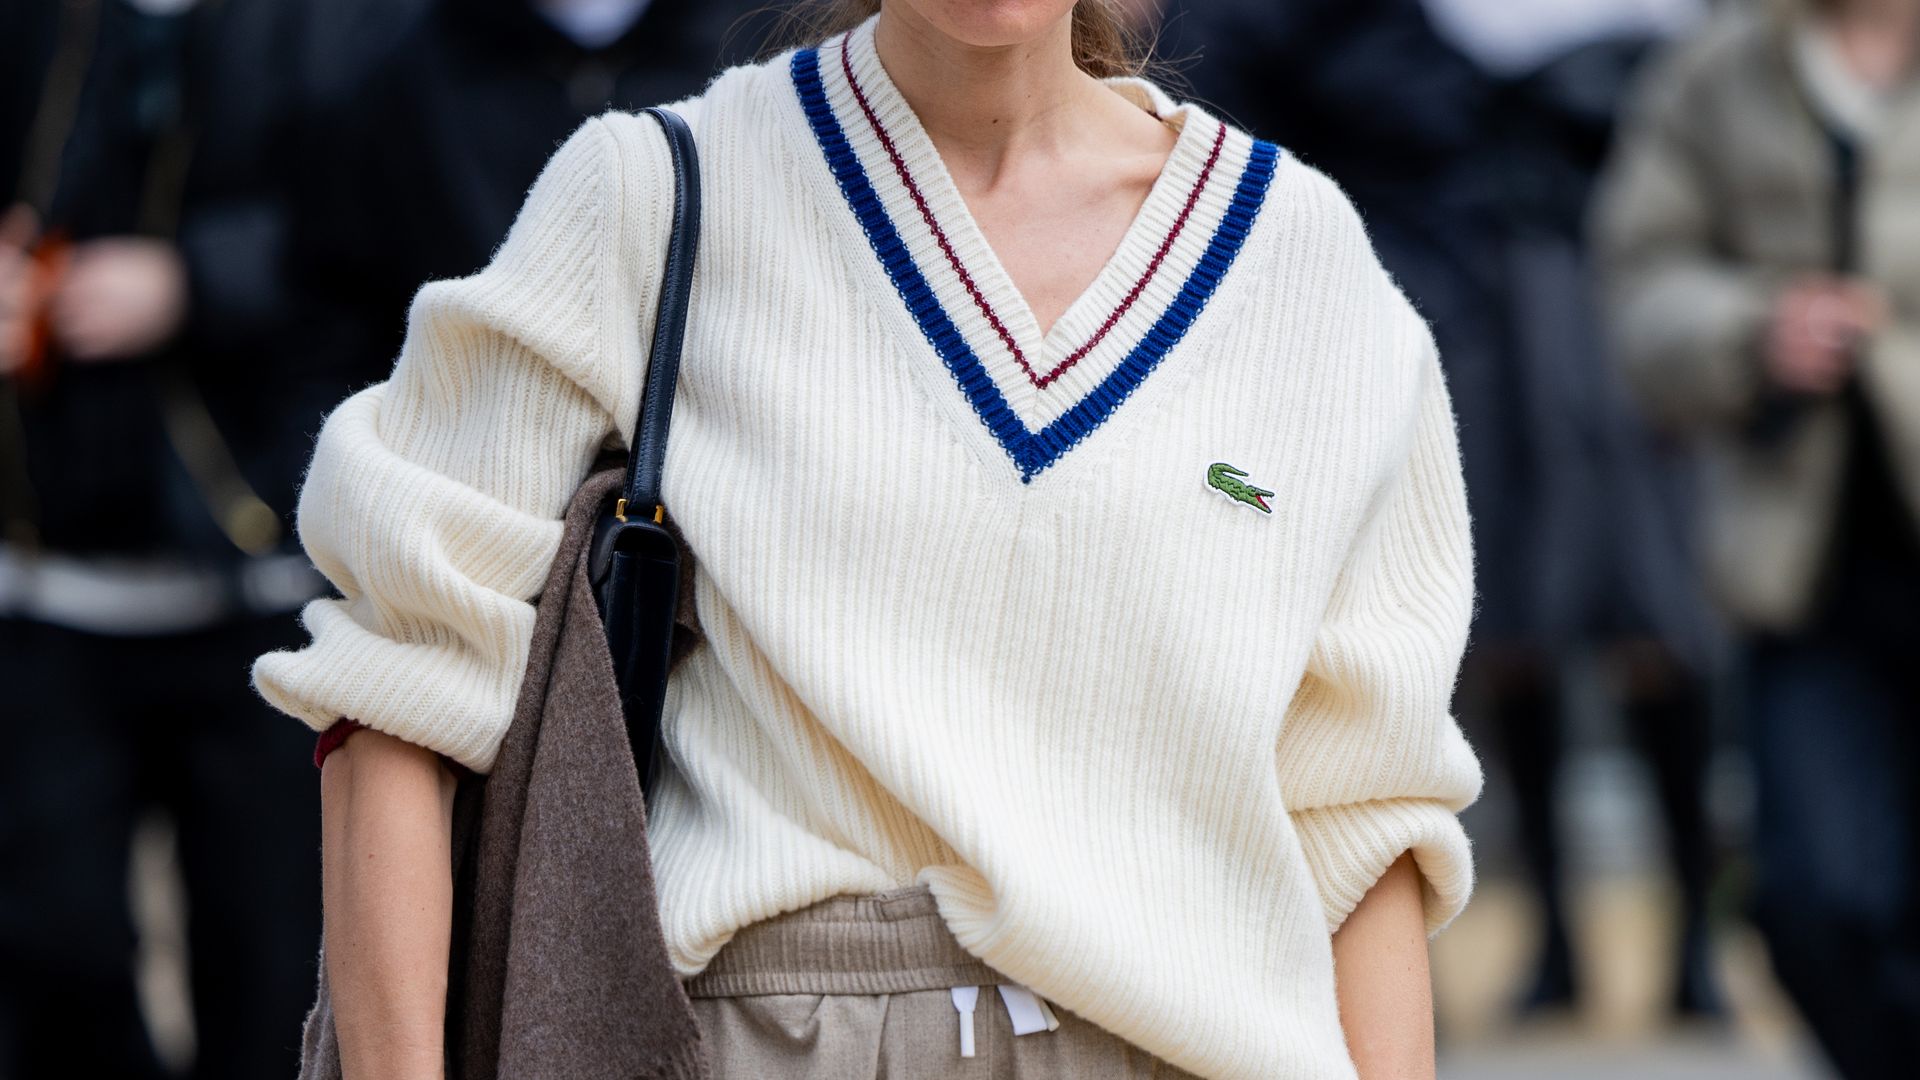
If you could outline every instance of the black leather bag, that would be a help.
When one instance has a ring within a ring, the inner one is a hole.
[[[685,333],[700,223],[699,171],[695,141],[685,121],[670,110],[650,108],[644,111],[662,126],[670,148],[674,178],[673,220],[659,295],[647,376],[622,490],[600,511],[589,555],[590,578],[605,629],[630,743],[643,790],[651,801],[660,763],[660,717],[674,652],[673,644],[683,565],[680,541],[667,527],[661,492],[664,458]]]

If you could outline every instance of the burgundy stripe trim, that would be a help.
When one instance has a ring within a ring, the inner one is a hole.
[[[1090,339],[1036,383],[1044,388],[1091,351],[1107,334],[1137,299],[1157,271],[1185,226],[1222,152],[1227,127],[1223,123],[1217,132],[1208,157],[1198,178],[1175,222],[1142,275]]]
[[[1208,157],[1184,205],[1143,274],[1089,340],[1044,375],[1037,373],[959,258],[910,173],[889,132],[884,127],[855,76],[850,62],[849,35],[842,38],[840,50],[841,66],[852,93],[921,216],[962,285],[1035,388],[1045,389],[1096,347],[1133,305],[1158,270],[1185,226],[1221,155],[1226,133],[1225,124],[1220,124]]]
[[[313,758],[316,768],[322,767],[326,758],[334,751],[344,744],[348,737],[362,729],[363,725],[354,720],[344,718],[337,721],[317,737]]]

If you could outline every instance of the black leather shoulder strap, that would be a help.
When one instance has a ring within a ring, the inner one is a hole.
[[[643,110],[661,125],[670,149],[674,179],[674,198],[672,226],[659,293],[647,375],[623,492],[630,511],[651,516],[653,507],[660,506],[664,457],[681,360],[700,225],[700,183],[697,151],[691,129],[677,113],[657,107]]]

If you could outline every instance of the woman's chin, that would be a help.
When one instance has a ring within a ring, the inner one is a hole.
[[[1039,40],[1051,33],[1069,16],[1074,6],[1073,0],[891,0],[910,9],[919,19],[953,40],[975,48],[1002,48]]]

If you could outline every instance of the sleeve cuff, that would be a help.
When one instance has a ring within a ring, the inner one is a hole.
[[[1390,799],[1335,805],[1294,812],[1292,819],[1321,898],[1330,935],[1340,927],[1369,890],[1402,853],[1411,850],[1423,880],[1422,895],[1427,936],[1435,936],[1461,912],[1471,894],[1474,877],[1469,840],[1455,813],[1440,801],[1424,799]]]

